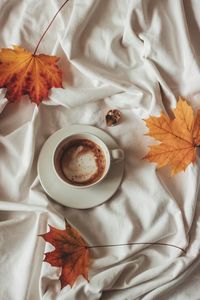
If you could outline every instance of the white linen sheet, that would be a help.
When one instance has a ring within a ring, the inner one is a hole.
[[[63,300],[67,299],[94,300],[115,300],[152,299],[173,300],[200,299],[200,263],[199,254],[200,242],[199,161],[174,177],[170,177],[168,168],[156,170],[156,165],[140,159],[148,152],[148,145],[155,141],[143,135],[147,130],[143,119],[164,111],[171,114],[170,109],[175,107],[178,96],[185,97],[195,110],[200,108],[200,78],[199,74],[200,42],[200,8],[198,0],[144,0],[70,0],[59,14],[40,46],[38,53],[55,54],[61,58],[59,64],[63,71],[63,81],[64,89],[52,89],[48,100],[37,106],[29,101],[28,97],[23,97],[20,102],[8,103],[5,97],[5,89],[1,89],[0,100],[0,274],[0,300]],[[79,210],[61,206],[47,196],[40,184],[36,170],[38,155],[45,140],[58,129],[77,123],[93,125],[105,130],[113,136],[125,151],[126,159],[124,179],[116,194],[107,202],[95,208],[84,210]],[[89,244],[112,244],[132,242],[157,242],[170,243],[186,249],[186,254],[177,249],[169,247],[150,245],[143,245],[106,248],[92,249],[88,282],[80,276],[73,287],[67,286],[61,290],[59,279],[60,269],[43,262],[43,253],[54,249],[37,235],[48,231],[48,224],[61,229],[64,229],[64,217],[77,229]],[[0,0],[0,47],[11,47],[14,43],[33,51],[41,35],[55,13],[65,0]],[[118,108],[124,114],[121,124],[112,128],[106,127],[104,115],[111,108]]]

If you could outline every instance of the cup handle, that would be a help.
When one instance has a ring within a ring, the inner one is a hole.
[[[124,159],[124,151],[122,149],[118,148],[116,149],[111,149],[110,152],[111,158],[111,162],[118,162]]]

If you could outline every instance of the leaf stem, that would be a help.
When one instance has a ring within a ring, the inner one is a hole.
[[[61,6],[54,16],[50,23],[49,24],[39,40],[34,51],[33,56],[35,56],[39,46],[42,40],[52,24],[58,14],[65,5],[69,0],[66,0]]]
[[[151,245],[166,246],[176,248],[180,250],[185,253],[187,252],[182,248],[178,246],[166,243],[157,242],[153,243],[155,242],[150,243],[152,242],[143,242],[145,243],[139,242],[129,242],[131,243],[118,244],[102,245],[95,245],[87,246],[88,249],[93,248],[114,247],[120,246],[137,245]]]

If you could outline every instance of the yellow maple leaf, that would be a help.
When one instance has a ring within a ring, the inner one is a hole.
[[[7,88],[6,97],[9,101],[16,101],[20,99],[22,95],[28,94],[33,102],[38,104],[44,99],[48,99],[48,90],[52,87],[62,87],[62,76],[61,71],[56,64],[59,58],[55,56],[51,56],[43,54],[35,55],[23,48],[19,46],[13,46],[13,49],[6,48],[0,49],[0,88]]]
[[[184,171],[189,164],[195,162],[196,158],[196,147],[200,145],[200,109],[197,112],[195,117],[191,106],[185,101],[180,97],[177,106],[173,111],[175,118],[171,119],[167,116],[162,113],[159,117],[151,116],[145,120],[146,124],[150,131],[145,135],[151,136],[162,143],[155,145],[151,145],[148,154],[144,158],[151,162],[156,162],[158,168],[168,165],[171,167],[171,174],[173,175],[181,171]]]

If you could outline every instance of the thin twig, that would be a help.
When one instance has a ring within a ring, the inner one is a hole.
[[[35,49],[33,55],[36,55],[36,53],[41,42],[47,32],[55,19],[58,14],[61,10],[66,4],[69,0],[66,0],[59,9],[56,13],[51,21],[44,32],[39,40]]]
[[[87,248],[93,248],[114,247],[120,246],[135,245],[153,245],[164,246],[173,247],[178,249],[185,253],[187,252],[182,248],[178,246],[166,243],[157,242],[153,243],[155,242],[150,243],[152,242],[143,242],[145,243],[139,242],[129,242],[131,243],[118,244],[102,245],[95,245],[87,246]]]

